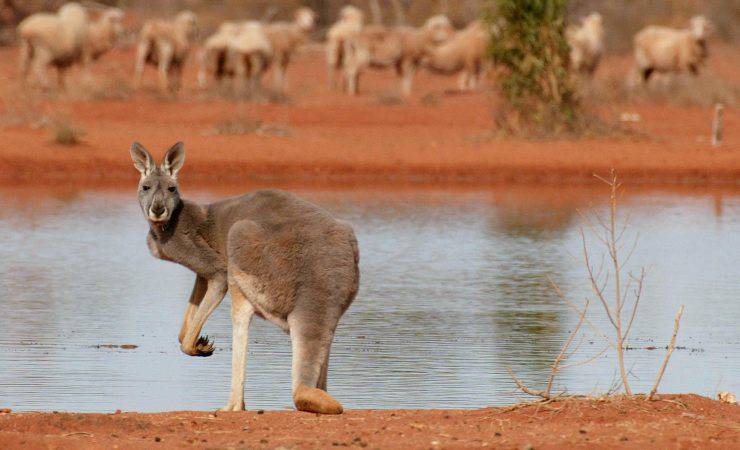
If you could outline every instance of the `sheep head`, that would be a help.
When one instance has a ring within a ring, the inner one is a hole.
[[[360,24],[364,24],[364,13],[358,8],[351,5],[347,5],[340,10],[339,19],[343,21],[355,22]]]
[[[314,28],[317,18],[317,14],[311,9],[307,7],[301,7],[295,12],[294,21],[298,26],[302,30],[306,32],[310,31]]]
[[[184,10],[177,14],[175,21],[179,29],[183,31],[189,39],[192,39],[195,35],[197,31],[197,16],[193,12],[188,10]]]
[[[430,17],[424,24],[424,29],[431,34],[432,42],[435,44],[439,44],[445,42],[451,38],[455,31],[449,19],[446,15],[441,14]]]
[[[123,22],[124,16],[124,12],[118,8],[110,8],[105,10],[101,16],[100,21],[106,25],[113,40],[116,41],[120,40],[123,36],[124,32]]]
[[[693,37],[698,41],[706,40],[712,29],[712,24],[705,16],[699,15],[691,18],[689,28],[691,32]]]

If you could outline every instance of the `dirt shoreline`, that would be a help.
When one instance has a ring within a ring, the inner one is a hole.
[[[133,49],[116,50],[97,63],[92,75],[73,71],[70,75],[72,89],[66,94],[40,94],[20,90],[16,67],[17,49],[0,49],[0,170],[0,183],[131,181],[137,177],[127,153],[132,140],[139,140],[157,156],[177,140],[186,141],[187,159],[182,180],[211,181],[377,183],[464,185],[486,185],[502,183],[594,184],[593,173],[605,174],[614,167],[625,182],[647,184],[740,185],[740,110],[725,108],[725,145],[716,149],[709,144],[712,107],[641,103],[604,106],[604,115],[612,119],[624,112],[640,116],[639,123],[630,125],[637,137],[541,141],[506,138],[487,138],[495,128],[493,114],[498,100],[490,88],[473,94],[450,91],[456,80],[422,72],[416,77],[414,93],[407,101],[399,98],[394,90],[398,84],[391,71],[370,71],[364,79],[360,97],[350,97],[326,87],[322,52],[315,49],[300,53],[289,71],[288,99],[274,103],[246,102],[196,88],[193,63],[186,66],[184,89],[177,98],[165,98],[154,91],[154,74],[147,71],[144,90],[133,93],[127,85],[133,68]],[[737,80],[738,69],[725,63],[740,56],[738,48],[724,46],[713,50],[708,69],[726,80]],[[53,143],[54,122],[63,122],[85,131],[80,146],[65,146]],[[629,61],[622,57],[608,57],[597,77],[606,77],[629,70]],[[233,135],[232,127],[254,130]]]
[[[603,399],[564,399],[545,404],[524,404],[507,407],[472,410],[351,410],[340,416],[324,416],[288,411],[250,411],[239,413],[201,412],[187,411],[147,414],[130,412],[107,414],[49,413],[0,413],[0,448],[171,448],[194,447],[223,448],[329,448],[333,447],[380,448],[471,448],[475,447],[530,448],[618,447],[623,448],[704,448],[713,444],[720,448],[738,448],[740,444],[740,407],[723,403],[693,394],[659,396],[658,402],[618,397]]]

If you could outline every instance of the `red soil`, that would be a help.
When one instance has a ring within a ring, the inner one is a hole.
[[[349,411],[340,416],[324,416],[286,411],[227,413],[194,412],[93,414],[58,413],[20,413],[0,414],[0,448],[173,448],[188,447],[231,448],[321,448],[344,447],[395,448],[467,448],[480,447],[545,449],[550,448],[616,447],[623,448],[740,448],[740,407],[719,402],[695,395],[667,395],[652,403],[637,399],[614,398],[603,401],[569,399],[543,404],[473,410],[367,410]]]
[[[127,90],[133,63],[132,50],[115,50],[93,67],[94,79],[76,71],[69,75],[70,93],[37,101],[19,90],[16,66],[17,49],[2,49],[0,57],[0,128],[0,181],[120,181],[135,178],[127,150],[133,140],[139,140],[158,155],[176,140],[185,140],[188,154],[184,178],[205,181],[244,180],[281,181],[444,182],[477,184],[504,181],[566,182],[590,180],[593,173],[617,169],[623,180],[656,183],[740,183],[740,113],[733,108],[725,111],[725,145],[717,150],[708,144],[712,108],[647,104],[633,105],[609,105],[610,114],[638,112],[642,119],[634,128],[648,137],[637,139],[622,138],[543,141],[485,138],[493,127],[492,113],[496,100],[490,91],[470,94],[449,93],[456,80],[422,73],[417,76],[414,96],[403,104],[393,105],[396,82],[391,72],[372,72],[363,79],[363,95],[354,99],[327,89],[323,57],[317,48],[301,53],[289,70],[288,103],[271,104],[241,103],[196,90],[192,63],[186,71],[186,86],[177,99],[164,99],[154,92],[155,74],[148,68],[145,90],[132,94]],[[69,148],[54,143],[49,127],[37,126],[42,117],[61,116],[86,132],[81,145]],[[276,136],[270,132],[241,135],[214,135],[214,129],[237,113],[245,125],[257,120],[286,129],[290,136]],[[713,50],[709,66],[713,72],[733,82],[738,79],[740,66],[727,63],[739,59],[740,49],[723,47]],[[625,57],[608,58],[602,74],[622,73],[629,67]],[[89,87],[99,90],[90,99]]]

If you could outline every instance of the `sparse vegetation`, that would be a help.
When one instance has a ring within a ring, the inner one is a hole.
[[[394,106],[403,104],[403,100],[400,95],[395,92],[391,91],[383,91],[377,94],[377,100],[378,104],[385,106]]]
[[[682,106],[697,106],[708,107],[720,102],[729,107],[734,107],[740,104],[740,85],[731,82],[711,73],[702,73],[697,76],[693,76],[689,74],[659,74],[654,76],[649,83],[643,86],[630,87],[621,73],[610,73],[588,83],[583,83],[578,86],[579,97],[583,99],[586,106],[612,105],[616,103],[637,103],[668,104]]]
[[[60,121],[52,125],[52,130],[55,142],[61,145],[68,146],[72,146],[80,144],[81,140],[85,133],[83,129],[76,127],[65,121]]]
[[[236,116],[217,122],[210,134],[215,135],[244,135],[253,134],[267,136],[287,137],[291,135],[288,127],[275,124],[264,123],[261,119],[250,115],[240,114]]]

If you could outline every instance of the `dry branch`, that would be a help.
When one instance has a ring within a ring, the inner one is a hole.
[[[674,349],[677,334],[684,306],[682,304],[679,308],[677,315],[674,321],[674,327],[672,337],[665,357],[657,377],[651,391],[647,394],[646,399],[648,400],[652,400],[657,390],[666,368],[671,355]]]

